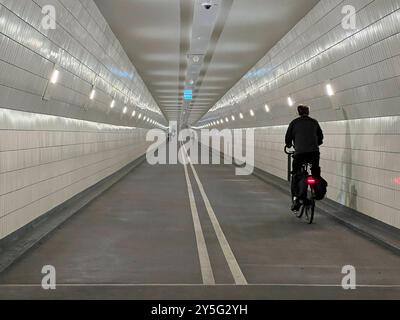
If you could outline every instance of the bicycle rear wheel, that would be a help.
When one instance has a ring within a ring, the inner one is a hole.
[[[314,219],[315,205],[315,201],[314,199],[310,201],[312,202],[306,206],[303,206],[304,213],[308,224],[312,224]]]

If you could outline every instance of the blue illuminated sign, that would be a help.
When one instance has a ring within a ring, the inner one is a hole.
[[[192,100],[193,98],[193,90],[189,89],[185,89],[184,92],[184,100]]]

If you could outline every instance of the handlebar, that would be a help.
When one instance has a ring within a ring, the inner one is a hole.
[[[288,155],[292,155],[296,152],[292,151],[288,151],[288,147],[286,146],[285,145],[284,152]]]

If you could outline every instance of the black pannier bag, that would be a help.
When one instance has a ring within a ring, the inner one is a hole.
[[[326,180],[321,177],[315,179],[316,181],[314,188],[315,199],[317,200],[321,200],[325,198],[327,191],[328,184]]]

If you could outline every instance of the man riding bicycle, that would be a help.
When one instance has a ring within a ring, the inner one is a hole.
[[[300,210],[301,205],[297,189],[297,186],[301,178],[300,174],[302,169],[302,166],[306,164],[311,164],[311,172],[314,177],[318,178],[321,174],[321,170],[319,165],[320,157],[319,146],[323,144],[323,133],[318,121],[310,117],[309,116],[310,111],[308,106],[301,105],[297,107],[299,117],[291,122],[288,128],[285,139],[286,147],[290,148],[294,145],[295,152],[293,158],[292,179],[291,188],[293,203],[291,210],[296,211]]]

